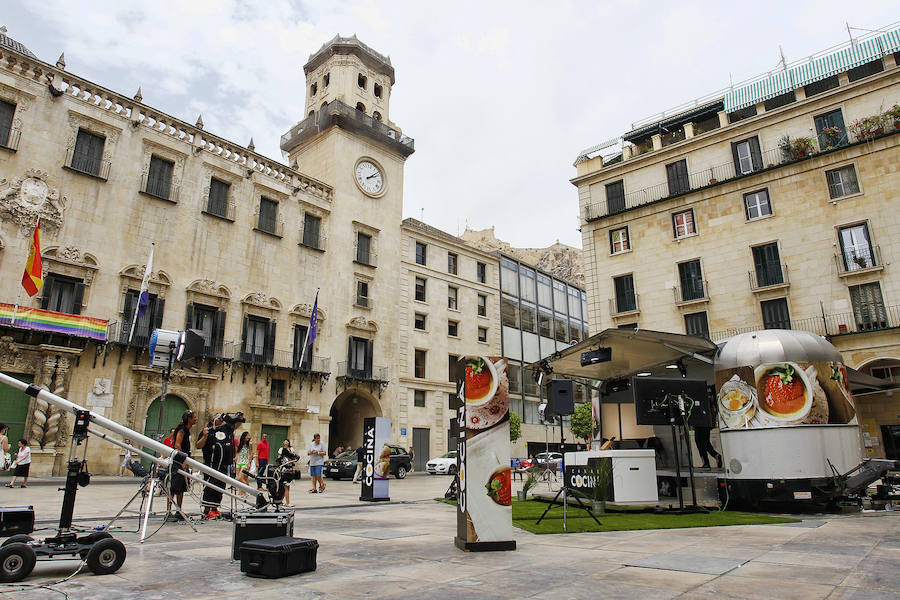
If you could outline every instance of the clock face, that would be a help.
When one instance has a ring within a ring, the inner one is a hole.
[[[368,160],[362,160],[356,165],[355,172],[356,180],[365,193],[372,195],[376,195],[381,193],[384,187],[384,177],[380,168],[372,162]]]

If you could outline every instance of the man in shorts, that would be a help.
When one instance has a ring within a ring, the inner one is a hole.
[[[321,441],[320,436],[317,432],[314,436],[313,441],[308,447],[309,465],[309,470],[312,481],[312,489],[309,490],[310,493],[321,493],[325,491],[325,484],[322,475],[324,461],[327,456],[327,449]]]

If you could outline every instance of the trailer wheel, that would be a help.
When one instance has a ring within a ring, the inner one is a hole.
[[[20,542],[6,545],[0,548],[0,582],[5,583],[11,583],[20,581],[29,575],[33,569],[36,563],[36,555],[33,549],[29,545]]]
[[[10,537],[4,541],[0,547],[3,547],[15,543],[25,543],[33,541],[33,537],[23,534],[18,534]]]
[[[88,552],[86,559],[87,566],[93,574],[101,575],[112,574],[119,570],[126,558],[126,550],[123,543],[113,538],[106,538],[100,540],[94,544]]]

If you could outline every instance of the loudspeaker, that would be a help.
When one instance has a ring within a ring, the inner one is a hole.
[[[552,380],[548,385],[547,396],[548,400],[547,407],[547,412],[556,415],[572,415],[574,411],[574,384],[572,380]]]

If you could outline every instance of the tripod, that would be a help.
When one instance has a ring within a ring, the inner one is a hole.
[[[709,513],[708,509],[697,505],[694,469],[687,416],[685,409],[685,398],[684,394],[678,394],[677,400],[667,396],[667,402],[669,410],[669,416],[675,457],[676,475],[676,487],[679,504],[679,509],[670,511],[677,514]],[[689,470],[689,477],[693,501],[690,506],[685,507],[681,483],[680,447],[676,427],[682,427],[684,431]],[[686,399],[693,403],[691,398]]]
[[[141,504],[139,508],[139,528],[141,532],[140,543],[144,542],[147,537],[147,527],[152,511],[153,498],[157,489],[161,490],[176,511],[191,528],[195,533],[197,530],[191,519],[184,513],[182,509],[174,500],[166,484],[168,477],[160,477],[157,466],[153,464],[150,472],[141,483],[140,488],[103,529],[109,531],[114,522],[120,518],[137,498],[141,496]]]
[[[563,460],[560,466],[563,472],[563,482],[553,499],[549,504],[537,521],[535,525],[539,524],[551,509],[558,501],[561,494],[563,497],[563,531],[567,531],[567,509],[568,497],[571,493],[572,496],[582,509],[586,511],[599,526],[601,523],[596,517],[592,510],[582,502],[576,489],[568,485],[568,480],[565,474],[564,431],[563,427],[562,416],[558,415],[557,417],[560,423],[560,449],[563,455]]]

